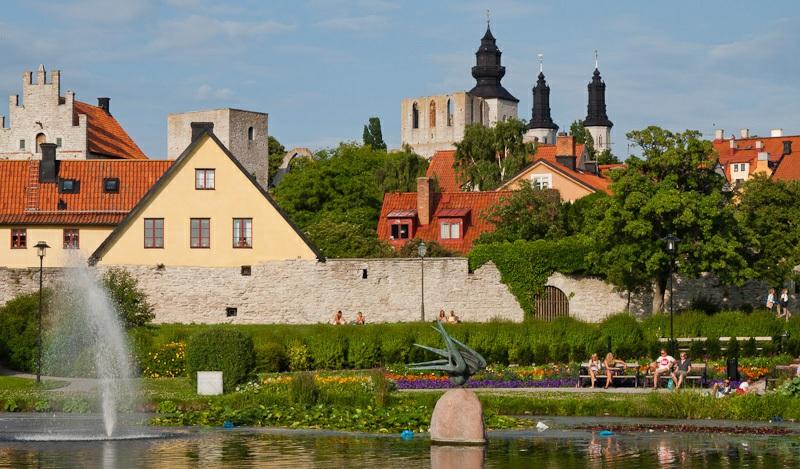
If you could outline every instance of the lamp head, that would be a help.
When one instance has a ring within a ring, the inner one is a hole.
[[[418,251],[419,257],[425,257],[425,256],[427,252],[427,245],[426,245],[423,240],[418,246]]]
[[[40,241],[34,246],[37,250],[37,255],[41,258],[45,257],[46,251],[46,249],[51,247],[44,241]]]
[[[666,248],[668,252],[673,253],[677,250],[677,245],[681,240],[673,234],[670,234],[662,239],[666,244]]]

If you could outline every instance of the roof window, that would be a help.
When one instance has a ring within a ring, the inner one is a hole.
[[[105,193],[119,193],[119,188],[120,182],[118,178],[105,178],[103,181],[103,189]]]
[[[80,185],[78,180],[68,179],[61,179],[59,182],[59,193],[79,193]]]

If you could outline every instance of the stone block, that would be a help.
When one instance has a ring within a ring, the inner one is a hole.
[[[223,372],[219,371],[199,371],[197,374],[197,395],[219,395],[223,394]]]
[[[486,444],[486,439],[482,406],[476,394],[470,390],[460,388],[447,391],[436,403],[431,420],[430,432],[432,442],[466,444]]]
[[[485,449],[484,445],[478,446],[459,446],[431,445],[431,469],[484,469]]]

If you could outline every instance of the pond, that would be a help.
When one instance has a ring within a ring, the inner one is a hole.
[[[800,439],[796,436],[774,436],[657,432],[619,433],[602,437],[600,431],[563,430],[492,432],[486,449],[470,447],[446,447],[431,445],[426,438],[417,436],[410,441],[403,441],[396,435],[362,435],[331,432],[252,429],[168,429],[157,433],[158,438],[111,441],[13,441],[30,422],[0,417],[0,468],[38,467],[43,468],[79,467],[94,468],[166,467],[173,469],[196,467],[266,467],[371,468],[382,467],[460,469],[478,468],[583,467],[627,468],[632,467],[735,467],[800,468]],[[153,435],[153,429],[143,431]]]

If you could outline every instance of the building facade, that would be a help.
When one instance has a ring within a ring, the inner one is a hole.
[[[35,75],[28,70],[22,74],[22,95],[12,95],[9,99],[9,122],[0,114],[0,159],[30,160],[42,158],[41,143],[56,143],[59,160],[111,159],[147,159],[145,155],[112,115],[110,108],[110,98],[104,97],[98,98],[98,105],[94,106],[76,100],[74,91],[68,91],[61,96],[61,71],[55,70],[51,72],[49,82],[44,66],[40,65]]]

